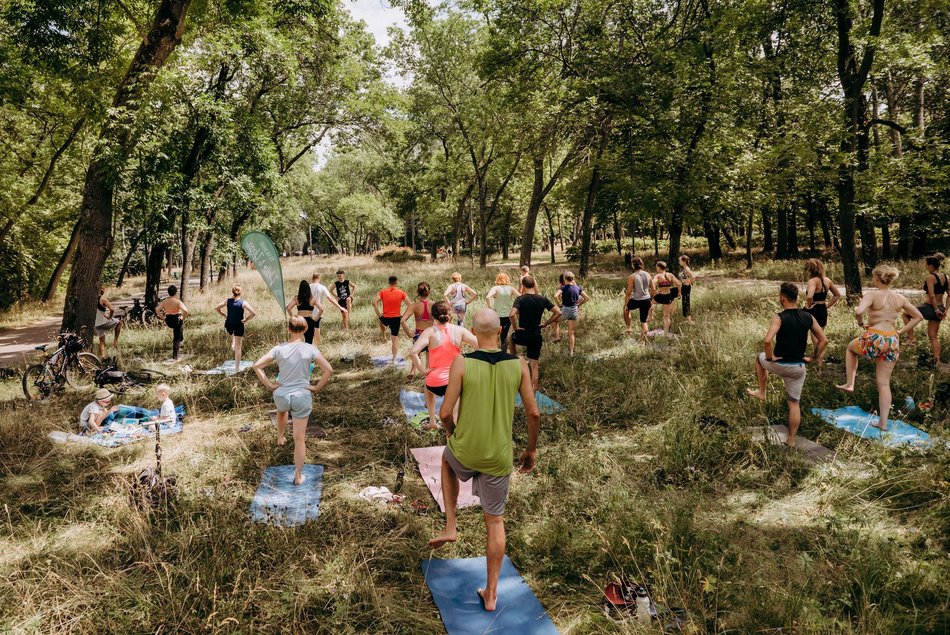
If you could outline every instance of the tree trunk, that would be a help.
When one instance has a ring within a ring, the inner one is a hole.
[[[611,119],[609,115],[602,124],[602,128],[600,132],[600,138],[593,161],[593,166],[582,218],[582,242],[578,275],[582,278],[587,276],[590,264],[593,215],[601,179],[600,172],[600,162],[609,138],[609,128]]]
[[[797,257],[799,253],[798,235],[797,228],[798,224],[797,221],[798,203],[792,203],[789,208],[788,219],[788,253],[789,257]]]
[[[719,227],[707,218],[703,219],[703,230],[708,244],[709,258],[712,260],[721,260],[723,255],[721,247]],[[705,210],[703,215],[706,216]]]
[[[752,247],[752,237],[754,218],[754,212],[752,207],[750,205],[746,226],[746,269],[751,270],[753,266]]]
[[[144,235],[145,231],[141,229],[133,238],[130,242],[129,248],[123,261],[116,283],[116,288],[121,288],[123,285],[131,259],[135,252],[141,239]]]
[[[736,240],[729,228],[728,225],[721,227],[722,234],[725,239],[730,250],[735,250],[738,245]]]
[[[194,233],[190,232],[187,225],[187,214],[183,218],[182,237],[182,257],[179,290],[179,298],[182,302],[186,302],[190,297],[190,280],[193,268],[194,252],[196,239]]]
[[[211,281],[209,279],[212,272],[212,256],[214,248],[215,239],[213,231],[208,231],[203,238],[201,247],[200,284],[200,291],[203,292],[209,287]]]
[[[775,258],[780,260],[788,258],[788,209],[785,203],[780,203],[777,212],[777,246]]]
[[[892,258],[890,231],[889,223],[885,221],[881,224],[882,238],[882,248],[881,257],[886,260],[888,260]]]
[[[96,314],[96,302],[102,271],[113,244],[112,224],[114,187],[118,179],[117,171],[121,168],[133,146],[132,121],[134,113],[140,106],[143,94],[180,41],[184,28],[190,0],[160,0],[151,29],[145,36],[116,92],[109,115],[99,135],[99,143],[86,173],[80,214],[78,242],[63,311],[62,329],[77,331],[84,326],[91,334]]]
[[[910,254],[910,246],[911,234],[910,219],[905,215],[901,215],[898,221],[898,233],[897,256],[898,259],[906,260]]]
[[[762,212],[763,230],[763,251],[770,253],[774,251],[773,236],[770,210],[767,208],[763,208]]]
[[[79,239],[80,225],[81,220],[74,227],[68,244],[51,276],[43,297],[43,302],[49,302],[54,298],[59,286],[60,281],[66,269],[74,256]]]

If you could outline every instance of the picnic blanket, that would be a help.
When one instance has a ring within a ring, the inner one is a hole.
[[[295,467],[291,465],[272,466],[265,469],[262,480],[250,505],[250,514],[253,521],[284,527],[295,527],[318,517],[324,471],[324,465],[305,464],[303,468],[304,482],[298,486],[293,483]]]
[[[888,431],[882,431],[870,424],[878,422],[879,417],[868,412],[857,406],[849,406],[836,409],[826,409],[814,408],[810,411],[829,423],[862,438],[880,440],[885,446],[894,447],[904,445],[927,446],[931,444],[930,436],[925,432],[905,422],[894,419],[888,419]]]
[[[561,411],[565,408],[554,400],[539,391],[536,391],[535,396],[541,414],[554,414]],[[517,393],[515,401],[515,406],[520,408],[522,405],[521,395]]]
[[[422,448],[414,448],[410,451],[418,463],[421,476],[435,499],[441,511],[445,513],[445,505],[442,493],[441,472],[442,455],[446,446],[434,446]],[[459,509],[480,504],[479,498],[472,493],[472,480],[465,482],[460,482],[460,487],[457,508]]]
[[[154,438],[154,430],[150,427],[146,427],[142,424],[159,415],[159,410],[126,405],[118,405],[118,411],[107,416],[103,423],[102,431],[96,434],[82,435],[56,431],[49,433],[49,439],[61,443],[72,442],[108,447],[117,447],[141,440]],[[160,432],[162,436],[180,433],[183,429],[184,405],[176,406],[177,421],[170,423],[164,423],[160,425]]]
[[[438,559],[424,560],[420,565],[427,585],[438,608],[448,635],[481,635],[487,633],[513,633],[539,635],[555,635],[559,632],[534,594],[518,573],[509,558],[505,556],[503,560],[498,583],[498,603],[494,612],[485,611],[476,589],[484,588],[486,581],[486,561],[485,557],[446,560]]]
[[[247,360],[242,360],[239,371],[235,371],[235,364],[233,359],[226,361],[214,368],[203,371],[198,371],[199,374],[212,375],[232,375],[245,370],[249,368],[253,365],[253,361]]]

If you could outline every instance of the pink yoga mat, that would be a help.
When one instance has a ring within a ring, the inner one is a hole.
[[[445,446],[434,446],[436,447],[414,448],[410,450],[412,454],[419,464],[419,470],[422,477],[437,503],[440,509],[444,514],[445,508],[441,486],[441,466],[442,456]],[[460,488],[457,507],[459,508],[480,505],[479,497],[472,495],[472,480],[460,483]]]

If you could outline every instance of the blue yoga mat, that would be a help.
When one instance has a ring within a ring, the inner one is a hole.
[[[406,390],[400,390],[400,402],[408,420],[412,420],[418,413],[426,411],[425,400],[423,393]],[[443,402],[443,397],[437,395],[436,400],[436,416]]]
[[[295,469],[293,465],[272,466],[265,469],[263,477],[250,506],[250,515],[254,521],[285,527],[295,527],[318,517],[322,491],[323,465],[306,464],[303,469],[304,483],[298,486],[293,483]]]
[[[879,440],[886,446],[892,447],[904,445],[926,446],[932,444],[929,435],[925,432],[905,422],[893,419],[888,419],[888,430],[884,432],[870,425],[879,421],[878,415],[873,415],[857,406],[849,406],[833,410],[814,408],[810,412],[819,416],[827,422],[862,438]]]
[[[559,632],[534,594],[518,573],[509,558],[504,556],[498,586],[498,603],[494,612],[486,612],[476,592],[478,588],[484,588],[486,581],[486,561],[485,557],[447,560],[435,559],[423,561],[420,566],[435,603],[439,610],[448,635],[481,635],[487,633],[510,633],[540,635],[555,634]]]
[[[554,414],[561,411],[565,408],[554,400],[539,391],[536,391],[535,396],[539,409],[542,414]],[[522,400],[520,394],[516,394],[515,406],[519,408],[522,407]]]

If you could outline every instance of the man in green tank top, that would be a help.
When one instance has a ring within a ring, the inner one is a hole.
[[[485,589],[476,589],[486,611],[494,611],[497,603],[497,585],[505,549],[504,509],[513,465],[512,426],[515,398],[519,391],[524,404],[528,428],[528,445],[519,458],[519,470],[525,474],[536,466],[536,448],[540,419],[527,364],[517,357],[501,351],[499,346],[500,320],[496,311],[484,308],[476,312],[473,329],[479,344],[478,350],[455,359],[450,370],[449,382],[440,412],[441,423],[449,436],[442,462],[442,491],[445,504],[446,524],[442,533],[428,542],[433,550],[457,539],[456,508],[461,480],[473,479],[473,493],[481,498],[487,532],[487,583]],[[458,422],[453,419],[453,410],[460,399]]]

